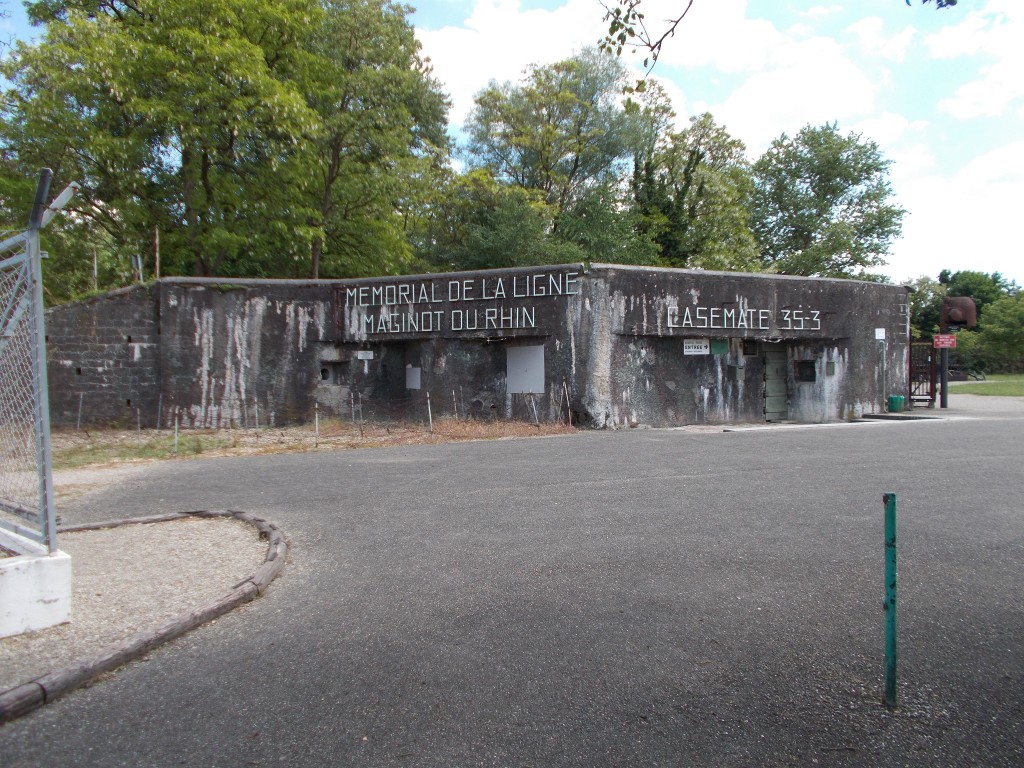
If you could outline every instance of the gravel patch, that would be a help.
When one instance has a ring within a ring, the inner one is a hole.
[[[130,481],[141,476],[155,464],[151,461],[126,462],[99,466],[54,470],[53,476],[59,513],[62,506],[91,493]]]
[[[156,523],[128,525],[105,529],[64,532],[60,536],[60,548],[72,557],[73,581],[72,622],[32,633],[0,639],[0,691],[75,662],[91,653],[219,598],[252,573],[265,560],[267,547],[255,527],[233,518],[190,518]]]

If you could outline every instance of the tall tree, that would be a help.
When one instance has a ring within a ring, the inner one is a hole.
[[[289,277],[320,273],[346,275],[395,270],[409,257],[402,210],[421,189],[424,170],[446,152],[444,133],[446,104],[421,61],[405,7],[382,0],[135,0],[40,0],[28,8],[46,32],[38,45],[19,45],[2,69],[10,83],[0,117],[1,184],[17,186],[43,164],[55,168],[55,185],[72,179],[84,184],[76,222],[88,224],[95,240],[121,253],[150,251],[155,229],[161,232],[161,258],[165,273]]]
[[[629,142],[629,122],[618,100],[626,78],[624,66],[612,57],[588,50],[568,60],[530,69],[523,85],[492,83],[476,97],[476,105],[467,124],[469,161],[472,167],[489,167],[497,179],[529,189],[539,190],[558,213],[570,208],[584,197],[588,189],[604,183],[622,170]]]
[[[429,215],[422,219],[415,237],[421,268],[430,271],[449,271],[527,266],[578,261],[585,257],[579,249],[549,236],[554,218],[554,210],[537,190],[531,190],[497,181],[488,169],[476,169],[449,178],[437,195]]]
[[[748,202],[752,189],[751,171],[743,143],[731,137],[725,129],[717,125],[709,113],[691,118],[689,126],[678,133],[669,134],[663,145],[650,153],[638,155],[635,161],[633,185],[635,203],[647,229],[658,245],[660,262],[668,266],[725,270],[755,270],[759,265],[756,246],[749,224]]]
[[[979,321],[981,342],[984,346],[986,359],[990,370],[1017,372],[1024,370],[1024,292],[1014,295],[1005,294],[986,306]]]
[[[817,127],[805,126],[795,137],[779,136],[753,166],[754,188],[751,205],[752,227],[759,246],[763,268],[783,274],[834,277],[864,277],[867,269],[884,264],[892,242],[901,232],[904,210],[891,202],[892,193],[888,178],[889,161],[883,158],[877,144],[856,134],[841,135],[835,123]]]
[[[316,278],[322,273],[336,277],[399,272],[412,256],[404,225],[417,193],[426,194],[425,182],[440,159],[447,156],[446,118],[448,103],[420,57],[413,29],[406,18],[407,9],[388,0],[325,0],[320,29],[312,32],[309,49],[312,54],[302,82],[307,101],[320,118],[321,126],[314,143],[310,176],[312,241],[309,276]]]
[[[625,82],[625,67],[614,58],[589,49],[565,61],[529,70],[522,84],[492,84],[476,96],[476,106],[465,128],[469,136],[468,155],[471,168],[488,170],[497,181],[535,193],[553,215],[546,237],[548,253],[565,257],[653,264],[656,256],[651,240],[639,231],[625,196],[625,174],[629,157],[638,140],[639,125],[634,114],[623,107],[620,96]]]
[[[947,295],[969,297],[973,299],[980,315],[987,306],[1007,295],[1015,295],[1019,290],[1018,286],[1012,281],[1005,280],[999,272],[989,273],[970,270],[962,270],[954,272],[943,270],[939,275],[939,283],[945,286]]]
[[[658,246],[649,235],[643,231],[638,213],[630,204],[627,191],[618,183],[610,181],[599,186],[589,189],[587,194],[568,210],[562,212],[557,237],[562,242],[576,246],[585,260],[612,263],[646,265],[656,265],[658,261]]]
[[[938,330],[940,318],[940,311],[942,300],[947,294],[946,286],[936,279],[929,276],[921,276],[908,283],[914,289],[909,295],[912,334],[914,338],[930,338]]]
[[[299,40],[318,9],[294,0],[118,2],[50,2],[29,8],[47,28],[38,46],[19,45],[4,72],[14,84],[6,103],[3,140],[24,168],[50,163],[58,178],[83,183],[81,214],[114,238],[119,248],[136,249],[151,241],[154,226],[164,231],[162,257],[169,268],[203,274],[263,273],[278,254],[292,246],[283,237],[274,238],[269,222],[300,221],[280,179],[287,177],[299,146],[316,130],[316,118],[288,76],[301,52]]]

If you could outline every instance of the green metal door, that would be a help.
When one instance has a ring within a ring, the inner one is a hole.
[[[780,345],[764,346],[765,421],[782,421],[788,418],[788,356],[786,348]]]

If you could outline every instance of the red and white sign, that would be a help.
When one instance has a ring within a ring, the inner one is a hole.
[[[956,335],[952,334],[936,334],[933,338],[933,348],[939,349],[948,348],[946,349],[956,348]]]

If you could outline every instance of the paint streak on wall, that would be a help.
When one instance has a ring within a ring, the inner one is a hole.
[[[587,378],[583,406],[585,411],[590,414],[593,426],[614,428],[622,422],[619,413],[619,405],[613,400],[612,363],[614,346],[622,330],[626,301],[622,292],[609,293],[607,283],[592,283],[590,295],[586,300],[585,310],[590,320],[590,337],[588,347],[590,370]]]
[[[192,319],[193,317],[194,343],[199,351],[199,365],[196,371],[196,375],[199,386],[200,400],[198,404],[193,403],[186,408],[190,416],[191,426],[211,427],[210,412],[212,408],[212,398],[211,391],[213,387],[212,367],[214,340],[213,335],[214,331],[213,312],[211,308],[193,308]]]
[[[310,371],[296,369],[297,362],[307,357],[306,351],[328,332],[329,303],[323,302],[272,300],[260,295],[207,292],[205,305],[196,305],[193,294],[188,296],[192,342],[195,350],[194,386],[190,392],[182,392],[179,384],[171,394],[182,410],[184,426],[209,428],[256,425],[258,412],[260,423],[270,423],[281,408],[288,408],[295,397],[295,385],[311,378]],[[264,345],[269,340],[273,340],[273,365],[267,370]],[[177,307],[181,302],[175,297],[168,307]],[[275,317],[273,325],[268,327],[268,319]]]

